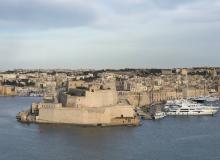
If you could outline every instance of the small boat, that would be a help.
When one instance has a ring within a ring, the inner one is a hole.
[[[161,111],[157,111],[153,114],[152,115],[152,119],[154,119],[155,120],[164,118],[166,115],[166,113]]]
[[[147,114],[138,107],[135,109],[134,109],[137,114],[142,120],[147,119],[148,119],[148,118]]]

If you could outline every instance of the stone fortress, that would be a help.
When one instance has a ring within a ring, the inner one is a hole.
[[[68,86],[66,91],[60,91],[56,98],[55,98],[49,102],[48,101],[37,103],[33,103],[31,107],[31,111],[29,113],[25,112],[20,112],[18,116],[20,120],[25,122],[50,123],[63,123],[81,125],[104,126],[127,125],[139,125],[140,121],[133,107],[126,102],[119,102],[117,92],[115,88],[115,84],[111,85],[111,83],[103,84],[89,84],[82,81],[69,81]]]

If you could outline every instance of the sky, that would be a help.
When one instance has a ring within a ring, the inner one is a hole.
[[[20,68],[52,68],[84,69],[119,68],[163,68],[184,67],[207,66],[220,66],[220,0],[6,0],[0,0],[0,70]]]

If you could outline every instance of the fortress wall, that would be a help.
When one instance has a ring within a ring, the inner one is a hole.
[[[115,118],[122,117],[134,117],[134,111],[132,107],[128,105],[126,106],[117,105],[115,106],[110,108],[111,114],[111,116]]]
[[[61,108],[43,108],[39,109],[39,116],[38,116],[36,121],[38,122],[47,123],[67,123],[72,124],[87,125],[91,125],[104,124],[111,125],[113,119],[116,118],[120,118],[122,114],[124,118],[127,117],[134,117],[134,112],[131,106],[123,106],[117,105],[112,107],[96,108],[89,108],[91,107],[85,108],[71,108],[67,107]]]
[[[63,108],[57,109],[58,108],[51,109],[47,108],[43,108],[39,110],[39,115],[37,119],[37,122],[52,123],[62,123],[79,124],[87,124],[87,125],[91,124],[95,124],[102,123],[107,124],[111,122],[111,117],[110,113],[106,112],[107,113],[103,112],[89,111],[84,109],[78,108],[69,108],[65,107],[67,108]]]
[[[129,94],[124,97],[129,101],[129,103],[133,106],[144,106],[150,104],[150,98],[148,93],[142,93],[140,94],[134,93],[130,92],[132,93],[127,93]],[[122,95],[122,99],[124,98]]]

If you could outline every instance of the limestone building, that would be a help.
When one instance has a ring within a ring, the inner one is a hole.
[[[6,85],[2,86],[0,84],[0,95],[7,96],[15,96],[16,94],[15,87]]]
[[[128,104],[118,102],[118,98],[116,90],[110,89],[103,89],[107,87],[93,85],[87,88],[69,88],[66,92],[60,92],[58,99],[59,103],[34,103],[32,104],[30,116],[32,116],[35,118],[30,118],[23,116],[23,121],[28,121],[28,119],[33,120],[38,123],[66,123],[80,125],[108,126],[117,125],[139,125],[140,122],[138,117],[132,106]],[[72,83],[74,87],[77,87],[76,83]]]

